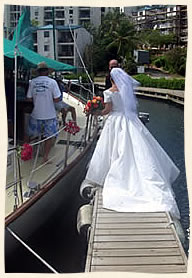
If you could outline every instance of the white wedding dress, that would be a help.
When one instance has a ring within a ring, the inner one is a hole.
[[[122,111],[122,104],[119,92],[112,92],[107,89],[104,93],[104,102],[112,102],[112,110],[107,118],[90,163],[86,177],[88,181],[103,186],[103,207],[109,209],[121,212],[144,212],[169,211],[173,217],[180,218],[179,211],[174,196],[171,185],[179,174],[179,170],[163,149],[137,116],[131,120],[126,117]]]

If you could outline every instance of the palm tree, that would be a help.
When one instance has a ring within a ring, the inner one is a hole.
[[[128,53],[132,53],[136,46],[138,41],[137,35],[135,31],[134,27],[127,19],[123,19],[117,29],[112,32],[112,41],[108,44],[107,48],[109,51],[112,47],[116,47],[117,49],[117,56],[121,58],[122,59],[124,59]]]

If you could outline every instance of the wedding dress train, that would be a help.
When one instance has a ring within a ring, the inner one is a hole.
[[[113,108],[106,121],[93,155],[87,172],[86,179],[103,187],[103,207],[109,209],[121,212],[142,212],[169,211],[171,215],[180,218],[179,212],[171,185],[175,180],[179,174],[179,170],[167,154],[137,116],[130,120],[122,111],[122,101],[119,92],[112,92],[107,89],[104,93],[105,102],[112,102]]]

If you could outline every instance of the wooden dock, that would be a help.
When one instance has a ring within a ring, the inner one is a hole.
[[[95,197],[93,212],[93,219],[90,233],[85,271],[86,272],[125,271],[129,272],[164,273],[183,273],[187,272],[187,258],[177,234],[169,213],[164,212],[146,213],[145,212],[137,213],[122,213],[116,212],[102,208],[102,197],[101,190],[98,190]]]

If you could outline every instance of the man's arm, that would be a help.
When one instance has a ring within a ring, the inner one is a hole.
[[[32,84],[30,80],[29,83],[29,84],[27,92],[26,99],[27,101],[31,101],[32,102],[33,101],[32,90]]]
[[[56,103],[60,101],[60,97],[58,98],[53,98],[53,101]]]

